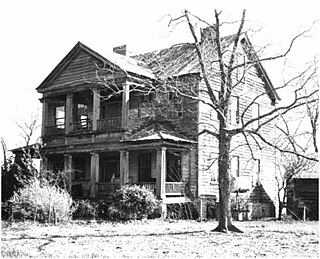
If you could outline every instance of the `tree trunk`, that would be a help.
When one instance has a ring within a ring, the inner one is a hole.
[[[224,128],[220,127],[219,152],[218,167],[219,165],[219,215],[218,217],[219,223],[217,227],[214,231],[222,232],[226,232],[230,231],[242,233],[243,232],[234,226],[233,227],[232,221],[230,201],[230,190],[231,192],[230,183],[230,152],[231,138]]]

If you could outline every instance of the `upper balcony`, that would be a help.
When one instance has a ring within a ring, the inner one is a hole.
[[[63,95],[52,98],[47,98],[43,100],[43,123],[42,136],[66,135],[80,133],[104,132],[121,131],[126,127],[126,120],[123,119],[123,116],[128,116],[126,112],[122,109],[123,105],[122,96],[107,99],[103,94],[98,91],[85,91],[81,92],[71,93],[63,96]]]

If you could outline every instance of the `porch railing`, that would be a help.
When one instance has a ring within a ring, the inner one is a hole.
[[[154,182],[139,182],[141,183],[137,183],[137,185],[144,187],[148,190],[152,191],[152,192],[156,193],[156,183]]]
[[[45,135],[56,135],[63,134],[65,133],[65,129],[64,124],[60,124],[62,125],[57,125],[45,126]]]
[[[99,182],[101,183],[95,183],[96,196],[99,197],[104,197],[108,195],[120,187],[120,184],[103,182]],[[165,191],[166,195],[175,196],[181,196],[185,194],[185,183],[179,182],[166,182],[165,187]],[[145,187],[147,189],[155,193],[156,193],[156,183],[154,182],[140,182],[138,183],[132,183],[134,184]]]
[[[176,195],[174,196],[180,195],[184,195],[185,193],[185,183],[181,182],[166,182],[165,185],[165,191],[166,195]]]
[[[88,131],[92,130],[92,121],[88,119],[81,119],[81,120],[74,122],[70,123],[71,131],[73,132],[84,131]]]
[[[100,119],[98,121],[98,130],[104,131],[108,131],[117,130],[121,129],[122,119],[121,117],[112,117],[114,118],[110,118]]]
[[[121,184],[111,183],[102,182],[104,183],[99,182],[101,183],[95,183],[96,196],[99,197],[104,197],[108,195],[114,191],[121,186],[119,185]]]

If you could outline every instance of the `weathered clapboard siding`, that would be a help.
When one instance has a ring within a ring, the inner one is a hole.
[[[71,86],[79,84],[82,84],[86,82],[96,82],[96,69],[97,69],[95,64],[101,65],[101,61],[95,58],[83,50],[80,50],[76,57],[71,60],[66,66],[51,83],[50,87],[46,90],[57,88],[63,86]]]

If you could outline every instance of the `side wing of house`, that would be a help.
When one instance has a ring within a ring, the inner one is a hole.
[[[276,202],[276,184],[275,186],[276,160],[275,151],[269,147],[265,147],[261,150],[253,138],[248,139],[251,149],[246,145],[246,140],[241,133],[233,137],[231,148],[231,174],[234,179],[233,186],[233,191],[243,192],[255,202],[263,203],[263,199],[270,204],[270,201]],[[241,67],[235,70],[233,76],[233,82],[239,82],[234,89],[231,99],[229,120],[231,128],[238,128],[241,124],[241,117],[245,122],[269,111],[273,108],[274,101],[267,92],[268,88],[273,86],[266,85],[266,80],[261,73],[261,70],[255,64],[247,67],[245,71]],[[198,139],[198,158],[199,172],[198,177],[199,195],[212,195],[219,196],[218,185],[218,141],[214,136],[207,134],[201,134]],[[217,113],[208,105],[200,101],[199,106],[199,132],[208,129],[217,133],[219,125]],[[211,66],[212,68],[209,73],[210,84],[214,86],[215,93],[218,94],[220,86],[220,79],[217,66]],[[259,130],[267,140],[272,142],[275,132],[274,124],[269,124]],[[238,65],[244,62],[249,58],[243,48],[243,43],[238,51],[237,60]],[[259,195],[253,194],[254,189],[258,186],[263,186],[263,191],[259,190]],[[201,99],[210,102],[208,95],[200,92]],[[199,88],[206,89],[204,82],[201,82]],[[257,127],[260,122],[256,121],[252,126]],[[253,100],[260,95],[262,95],[257,100]],[[210,57],[212,61],[216,57]]]

